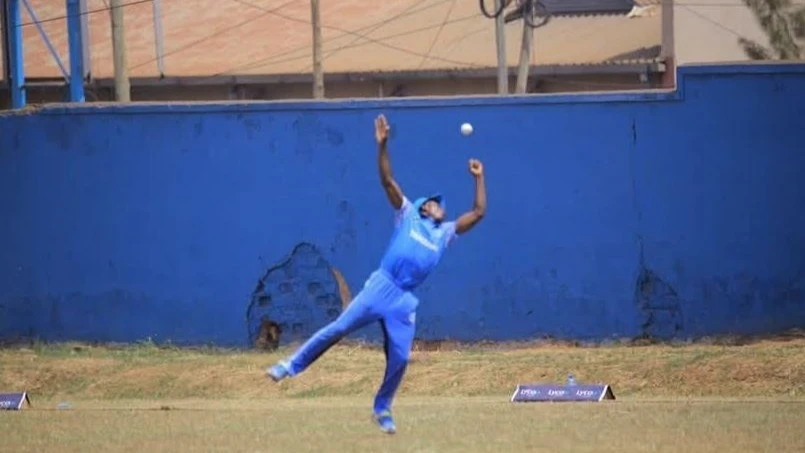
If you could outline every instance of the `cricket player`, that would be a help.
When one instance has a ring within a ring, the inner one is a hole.
[[[383,332],[386,363],[385,375],[374,400],[374,419],[384,433],[394,434],[397,430],[391,414],[392,400],[401,382],[406,369],[415,334],[415,314],[419,301],[412,291],[421,284],[437,265],[446,248],[460,235],[471,229],[485,216],[486,198],[483,167],[480,161],[473,159],[469,160],[469,171],[475,180],[475,199],[473,208],[453,221],[445,221],[444,198],[438,194],[416,199],[412,204],[404,194],[393,176],[387,149],[389,126],[385,117],[381,115],[375,119],[375,135],[378,146],[378,159],[380,179],[388,199],[395,211],[395,229],[379,268],[371,274],[360,291],[337,319],[319,330],[290,357],[266,369],[267,375],[276,382],[297,375],[307,368],[327,350],[347,335],[373,322],[379,322]]]

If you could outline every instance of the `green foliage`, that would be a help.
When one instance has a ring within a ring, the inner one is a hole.
[[[754,15],[769,40],[769,48],[751,40],[744,38],[739,38],[739,42],[748,57],[755,60],[794,60],[803,58],[803,45],[805,45],[805,8],[800,5],[794,5],[791,0],[744,0],[744,2]]]

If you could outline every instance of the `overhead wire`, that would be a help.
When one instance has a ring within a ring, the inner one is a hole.
[[[425,0],[419,0],[400,12],[375,23],[360,27],[351,31],[355,37],[347,45],[352,45],[362,40],[366,37],[390,23],[397,20],[435,7],[450,0],[441,0],[437,1]],[[305,58],[310,58],[310,44],[303,45],[274,54],[277,57],[283,56],[295,53],[298,51],[308,51],[304,55],[300,55],[298,59]],[[343,50],[339,47],[326,52],[322,59],[324,61]],[[350,35],[348,32],[341,32],[332,38],[334,40]],[[302,72],[308,72],[312,71],[312,60],[302,70]],[[415,8],[429,1],[431,5],[416,9]],[[238,70],[243,67],[250,66],[251,62],[237,67]],[[234,69],[232,69],[226,72],[230,72]]]
[[[467,65],[473,64],[439,57],[433,57],[429,55],[436,40],[432,42],[431,47],[425,54],[389,44],[381,41],[435,28],[431,26],[378,39],[371,38],[366,34],[362,34],[363,30],[373,29],[367,33],[372,33],[382,26],[392,21],[420,11],[432,8],[451,0],[440,0],[420,9],[410,11],[412,7],[426,2],[422,0],[400,13],[377,23],[368,25],[354,30],[348,30],[333,26],[321,26],[325,28],[341,32],[335,39],[348,35],[357,37],[348,44],[331,49],[323,58],[328,58],[340,51],[371,43],[379,45],[411,55],[424,57],[419,67],[421,67],[427,57],[428,58],[452,64]],[[165,57],[181,52],[213,38],[270,14],[291,21],[310,25],[310,21],[283,14],[278,11],[289,5],[292,1],[287,2],[275,8],[269,8],[258,5],[246,0],[230,0],[260,10],[264,13],[192,42],[182,47],[165,53]],[[239,65],[213,75],[218,76],[228,74],[239,69],[252,69],[309,58],[311,55],[306,55],[275,60],[277,58],[305,49],[309,49],[309,44],[277,53],[259,60]],[[747,7],[741,3],[707,3],[675,2],[674,4],[680,6]],[[467,16],[456,21],[445,21],[438,26],[439,30],[438,35],[446,24],[465,20],[472,17]],[[644,6],[658,6],[662,4],[662,0],[654,1],[649,0]],[[155,58],[129,68],[134,69],[157,60]],[[368,43],[356,43],[362,39],[366,39]],[[141,0],[132,4],[142,3],[149,0]],[[721,27],[735,33],[723,26]],[[707,18],[712,22],[718,22]]]
[[[371,28],[375,31],[381,26],[403,17],[429,9],[452,0],[443,0],[435,1],[424,7],[413,10],[415,6],[423,4],[429,0],[420,0],[420,1],[398,14],[378,22],[361,27],[355,30],[346,30],[339,27],[323,27],[342,32],[339,36],[352,35],[358,38],[347,44],[330,50],[329,56],[343,50],[360,46],[368,43],[356,43],[357,40],[365,39],[373,43],[417,56],[423,56],[423,54],[382,42],[382,40],[409,35],[434,28],[434,26],[424,27],[384,37],[379,40],[359,33],[362,31]],[[293,0],[288,1],[277,7],[270,9],[242,0],[231,0],[238,3],[245,4],[263,11],[262,14],[198,39],[179,48],[171,50],[163,54],[163,57],[174,55],[220,35],[271,14],[296,22],[310,24],[307,20],[300,19],[277,12],[279,10],[291,4]],[[289,58],[276,61],[268,61],[277,57],[289,54],[301,49],[310,47],[306,45],[270,56],[264,59],[238,66],[214,75],[212,77],[223,75],[245,67],[258,67],[306,58],[310,55]],[[153,62],[157,58],[153,58],[134,65],[128,69],[135,69]],[[120,6],[130,6],[153,1],[154,0],[136,0]],[[89,11],[82,14],[89,14],[111,10],[110,6]],[[60,16],[41,20],[40,23],[64,19],[68,16]],[[452,64],[467,65],[467,63],[440,58],[435,58]],[[472,17],[466,17],[447,22],[448,24],[470,19]]]
[[[683,5],[683,8],[687,10],[703,20],[704,20],[732,34],[739,38],[746,38],[738,32],[723,24],[718,21],[707,16],[686,5]]]
[[[162,57],[164,58],[184,51],[204,42],[227,33],[264,17],[288,6],[295,2],[297,0],[289,0],[274,8],[265,10],[263,14],[258,15],[245,20],[231,26],[226,27],[210,34],[202,37],[182,46],[163,53]],[[158,57],[156,57],[129,67],[129,71],[157,61]]]
[[[337,27],[322,27],[343,31],[348,34],[359,35],[369,42],[354,43],[338,46],[335,50],[343,50],[370,44],[377,44],[381,46],[419,57],[425,56],[423,53],[386,43],[384,41],[399,37],[410,35],[440,27],[443,24],[435,24],[382,37],[377,39]],[[253,69],[304,59],[311,58],[310,54],[279,59],[276,58],[281,55],[275,54],[255,61],[235,66],[227,70],[211,75],[214,77],[231,73],[237,70],[246,70]],[[462,66],[481,66],[476,64],[448,59],[441,57],[430,57],[433,59]],[[447,24],[455,23],[476,18],[475,14],[448,21]],[[310,23],[301,19],[293,18],[296,22]]]
[[[700,9],[707,9],[704,7],[737,7],[748,8],[746,4],[742,3],[714,3],[692,2],[684,2],[674,1],[673,5],[683,8],[703,20],[739,38],[745,38],[742,34],[717,20],[706,15],[697,10],[695,7],[703,7]],[[584,80],[576,80],[565,77],[560,78],[554,74],[549,76],[540,76],[540,78],[558,83],[581,86],[598,87],[619,87],[635,89],[644,89],[641,87],[636,87],[632,84],[617,82],[600,82]],[[641,6],[660,6],[665,2],[662,0],[649,1]],[[805,5],[805,1],[801,1],[792,0],[792,6],[796,6]]]
[[[385,43],[383,41],[414,34],[440,27],[442,24],[436,24],[402,32],[382,37],[378,39],[373,39],[369,42],[364,42],[339,46],[336,50],[344,50],[362,46],[373,43],[411,55],[419,57],[425,56],[423,53]],[[310,54],[283,59],[275,60],[271,57],[260,60],[247,65],[242,65],[248,69],[252,69],[274,65],[297,60],[311,58]],[[438,57],[431,56],[432,59],[462,66],[471,66],[480,67],[481,65]],[[474,16],[467,16],[449,21],[448,24],[460,22],[476,18]],[[220,75],[231,73],[232,69],[226,72],[217,74]],[[242,67],[236,69],[244,69]]]
[[[424,55],[420,52],[412,51],[408,49],[383,42],[383,40],[391,39],[393,37],[385,37],[380,40],[349,30],[344,29],[340,27],[322,25],[322,28],[338,31],[355,36],[359,36],[371,43],[412,55],[420,57]],[[252,69],[259,67],[267,66],[269,64],[261,64],[270,59],[275,57],[270,55],[269,57],[247,64],[241,65],[241,67],[231,69],[219,74],[225,74],[230,72],[235,69],[240,69],[247,68]],[[310,25],[310,21],[278,13],[273,13],[275,15],[297,23],[302,23]],[[469,63],[457,61],[439,57],[434,59],[454,64],[464,65],[468,65]],[[425,27],[417,31],[421,31],[443,26],[439,24],[440,25]],[[356,47],[356,45],[338,46],[339,51],[347,48]],[[309,58],[309,56],[306,56],[284,60],[282,62],[292,61],[302,58]],[[247,5],[251,3],[244,0],[233,0]],[[414,33],[405,32],[396,36],[403,36]],[[251,4],[255,8],[260,9],[265,9],[257,5]],[[474,15],[462,19],[474,18]],[[254,67],[253,63],[262,63]],[[368,43],[361,43],[360,45],[364,45]],[[455,22],[450,20],[448,23]]]
[[[452,11],[455,0],[442,24],[427,26],[375,39],[360,32],[371,29],[368,33],[373,33],[383,25],[397,19],[438,5],[451,0],[441,0],[425,7],[411,11],[414,6],[422,4],[427,0],[423,0],[396,15],[379,22],[353,30],[348,30],[333,26],[322,26],[325,28],[342,32],[336,38],[348,35],[356,36],[354,40],[349,43],[330,50],[326,57],[331,56],[340,51],[368,44],[375,44],[411,55],[423,57],[420,68],[426,59],[431,59],[462,66],[480,67],[480,65],[430,55],[440,33],[447,24],[456,23],[474,18],[477,15],[467,16],[452,20],[446,20]],[[165,57],[176,54],[232,30],[271,14],[298,23],[310,24],[310,21],[283,14],[279,11],[293,3],[293,0],[284,3],[277,7],[271,8],[263,7],[244,0],[230,0],[262,10],[264,13],[201,38],[181,47],[164,53]],[[439,29],[427,52],[423,53],[390,44],[384,41],[429,30],[435,28]],[[308,55],[280,58],[310,46],[306,45],[278,53],[259,60],[236,66],[222,72],[213,75],[213,77],[231,73],[239,69],[252,69],[274,65],[311,57]],[[730,2],[707,3],[703,2],[674,2],[675,6],[683,7],[700,18],[738,37],[743,37],[741,34],[717,20],[706,16],[692,7],[747,7],[744,3]],[[84,16],[111,10],[110,6],[103,0],[107,6],[80,13]],[[123,4],[119,7],[128,7],[151,2],[154,0],[134,0]],[[67,14],[40,20],[39,24],[67,19]],[[638,6],[659,6],[663,4],[663,0],[650,0]],[[128,69],[134,69],[153,62],[156,58],[134,65]],[[792,5],[805,5],[805,2],[794,0]],[[34,21],[20,24],[24,26],[35,25]],[[369,42],[357,42],[364,39]],[[480,32],[475,30],[469,34]]]
[[[432,4],[415,10],[411,10],[412,6],[403,12],[375,23],[361,27],[351,32],[358,35],[356,41],[364,37],[359,33],[367,29],[384,25],[400,18],[432,8],[451,0],[421,0],[413,6],[416,6],[428,2]],[[220,31],[204,37],[171,52],[171,55],[187,49],[232,30],[236,29],[252,21],[267,15],[272,11],[260,6],[249,3],[248,6],[264,11],[258,17],[239,23]],[[307,44],[279,52],[266,58],[271,58],[280,57],[295,53],[300,50],[310,50],[310,46]],[[226,74],[232,71],[250,66],[253,62],[238,65],[227,70],[216,74],[214,76]],[[351,34],[346,31],[335,37],[336,38],[342,37]],[[157,59],[153,59],[137,65],[135,68],[154,61]],[[238,0],[231,0],[235,3],[247,4],[246,2],[238,2]],[[288,2],[280,7],[284,7],[292,2]],[[309,58],[307,55],[300,58]],[[337,52],[337,49],[330,54]]]
[[[454,7],[455,7],[456,1],[457,0],[453,0],[441,24],[432,40],[430,45],[427,51],[420,62],[418,69],[421,68],[428,59],[432,51],[434,46],[438,40],[438,39],[446,24],[449,19]]]
[[[443,27],[441,24],[434,26],[428,26],[384,37],[377,39],[369,38],[367,43],[357,43],[353,42],[349,44],[338,47],[334,50],[338,51],[371,43],[377,44],[415,56],[424,56],[421,53],[382,42],[382,41],[416,33],[430,29]],[[308,55],[277,59],[283,55],[275,54],[262,59],[236,66],[214,75],[217,76],[231,73],[239,69],[254,69],[260,67],[270,66],[311,57]],[[739,3],[709,3],[675,2],[675,5],[686,6],[688,5],[734,7],[747,7]],[[480,65],[438,57],[431,57],[433,59],[457,65],[479,67]],[[472,19],[475,16],[467,16],[451,21],[447,21],[446,24]],[[360,35],[359,33],[346,31],[338,27],[322,27],[346,32],[347,34]],[[309,24],[309,21],[296,18],[290,18],[294,21]],[[642,6],[657,6],[663,3],[659,1]],[[248,2],[244,0],[234,0],[248,5]],[[284,55],[291,53],[286,51]]]
[[[70,16],[65,14],[51,17],[37,21],[33,21],[21,23],[18,27],[23,27],[57,21],[64,20]],[[87,11],[80,13],[79,16],[87,16],[101,12],[110,11],[111,9],[106,2],[106,0],[104,0],[105,7]],[[151,2],[154,0],[136,0],[131,2],[122,4],[119,6],[122,8]],[[4,30],[4,24],[0,23],[0,33]]]
[[[39,24],[44,24],[50,22],[58,21],[67,19],[70,15],[59,15],[61,16],[56,16],[45,19],[42,19],[37,22],[36,21],[26,22],[19,25],[21,26],[27,26]],[[106,6],[102,8],[97,8],[93,10],[86,11],[79,14],[81,16],[86,16],[102,12],[109,11],[112,9],[111,6]],[[134,0],[134,1],[123,3],[118,7],[124,8],[146,3],[150,3],[154,0]]]
[[[20,28],[33,25],[38,26],[52,22],[65,20],[69,18],[69,15],[65,14],[63,15],[55,16],[28,22],[24,22],[19,25]],[[79,13],[79,17],[88,16],[94,14],[113,10],[112,7],[104,0],[104,7],[86,11]],[[136,0],[123,3],[118,8],[124,8],[152,2],[154,0]],[[0,33],[4,32],[4,24],[0,23]],[[56,62],[61,68],[61,63],[55,56]],[[28,14],[33,14],[30,10]],[[64,69],[62,66],[62,70],[64,73]]]
[[[403,11],[366,28],[372,28],[365,34],[369,35],[378,30],[388,23],[414,13],[412,10],[416,7],[430,0],[420,0],[420,1],[413,3]],[[322,56],[324,61],[329,58],[340,52],[340,49],[334,49]],[[362,39],[362,37],[356,37],[348,44],[353,44]],[[432,5],[435,6],[439,4],[444,3],[451,0],[444,0],[439,2],[433,2]],[[312,63],[306,67],[305,72],[312,70]],[[348,35],[345,33],[340,35],[336,38]],[[361,28],[355,31],[363,31]]]

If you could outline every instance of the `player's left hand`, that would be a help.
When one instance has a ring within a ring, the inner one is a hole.
[[[483,174],[483,165],[480,160],[476,159],[470,159],[469,162],[469,170],[472,175],[476,177],[482,176]]]
[[[381,114],[376,117],[375,122],[375,132],[376,140],[378,144],[384,145],[388,139],[390,127],[384,115]]]

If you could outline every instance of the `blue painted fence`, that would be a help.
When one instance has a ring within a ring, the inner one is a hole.
[[[451,98],[332,102],[48,107],[37,112],[0,116],[0,339],[36,337],[48,340],[132,341],[150,337],[158,341],[250,346],[266,319],[282,330],[281,342],[300,340],[338,314],[343,303],[337,275],[343,276],[353,296],[379,261],[392,227],[392,212],[378,183],[372,120],[383,111],[392,123],[391,154],[396,176],[410,198],[436,189],[445,193],[449,212],[456,214],[472,205],[473,187],[466,166],[469,157],[480,157],[486,165],[489,207],[487,219],[453,246],[421,291],[417,334],[420,339],[503,340],[546,336],[595,340],[646,335],[665,338],[772,332],[805,325],[805,64],[681,68],[678,92],[554,96]],[[469,139],[458,134],[460,122],[473,122],[476,131]],[[359,333],[372,338],[378,329],[368,328]]]

